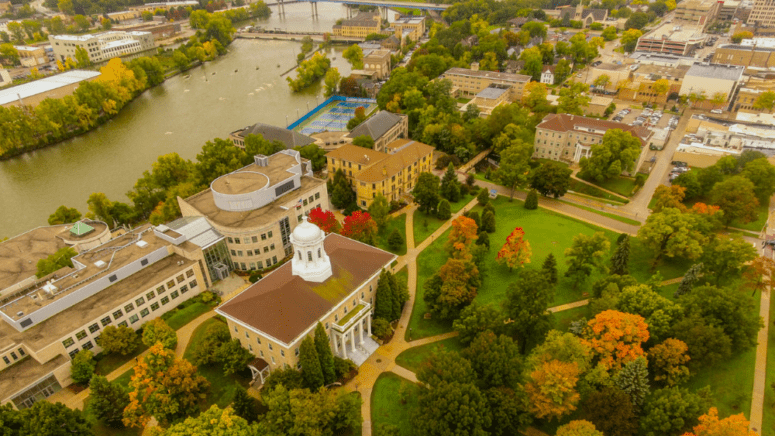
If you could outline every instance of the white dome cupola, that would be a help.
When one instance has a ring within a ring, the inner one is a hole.
[[[292,274],[300,277],[306,281],[315,282],[323,282],[332,275],[332,269],[330,260],[325,251],[324,244],[325,234],[319,227],[314,224],[309,222],[307,217],[305,216],[300,224],[296,226],[290,237],[294,250],[294,254],[292,262]]]

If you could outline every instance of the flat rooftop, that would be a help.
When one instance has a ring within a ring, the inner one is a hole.
[[[324,248],[331,261],[333,275],[321,283],[309,282],[292,274],[292,263],[288,262],[283,265],[221,306],[217,310],[243,322],[262,332],[289,344],[345,298],[397,257],[393,254],[367,245],[336,234],[329,234],[324,240]]]
[[[691,67],[687,65],[680,65],[675,67],[649,64],[641,64],[639,68],[632,73],[636,77],[654,75],[660,76],[663,78],[671,77],[672,78],[683,78]]]
[[[218,178],[212,183],[211,188],[220,193],[233,195],[253,192],[269,186],[273,186],[289,178],[293,175],[289,170],[299,164],[294,157],[281,153],[276,153],[268,158],[268,166],[260,166],[254,163],[240,169],[234,172]]]
[[[196,263],[176,254],[172,254],[161,260],[150,265],[139,272],[119,281],[75,305],[68,308],[24,331],[19,332],[6,322],[0,322],[0,350],[12,344],[23,343],[34,350],[38,350],[59,340],[66,335],[94,320],[133,297],[140,292],[153,286],[180,271],[184,271]],[[149,232],[153,239],[159,239]]]
[[[451,68],[442,75],[455,75],[493,79],[514,82],[529,82],[531,78],[530,76],[518,74],[505,73],[481,70],[474,70],[463,68]]]
[[[60,278],[53,283],[58,290],[53,297],[33,298],[37,293],[38,289],[32,290],[24,296],[13,300],[0,308],[4,314],[15,320],[21,319],[39,309],[63,298],[81,287],[81,282],[91,277],[90,282],[97,278],[104,277],[125,266],[147,255],[157,249],[169,245],[168,242],[156,237],[152,232],[148,231],[138,235],[142,231],[150,228],[150,226],[144,226],[116,238],[94,249],[84,252],[72,259],[86,266],[79,270],[73,269],[67,273],[72,273]],[[142,248],[136,244],[141,240],[148,244]],[[105,262],[106,266],[98,266],[94,264],[99,261]],[[17,312],[23,312],[23,316],[17,316]],[[74,307],[80,307],[79,303]],[[122,279],[121,283],[127,281]]]
[[[20,95],[22,99],[34,96],[42,93],[49,92],[62,87],[75,84],[85,80],[93,79],[100,76],[101,73],[92,71],[80,70],[74,70],[48,77],[31,82],[0,90],[0,105],[4,105],[18,100]]]
[[[662,40],[662,39],[673,42],[691,42],[699,40],[703,40],[707,37],[702,33],[702,28],[684,24],[678,25],[674,23],[664,23],[650,32],[642,36],[641,39]]]
[[[508,92],[508,88],[501,87],[489,86],[477,94],[476,97],[480,98],[489,99],[496,99],[500,97],[504,94]]]
[[[717,64],[710,64],[694,63],[686,73],[686,78],[693,77],[708,78],[713,79],[732,80],[737,81],[741,79],[746,67],[740,66]]]
[[[61,225],[59,226],[47,226],[34,229],[0,243],[0,289],[4,289],[32,276],[37,273],[37,261],[45,258],[66,246],[59,236],[64,233],[68,232],[69,225]]]
[[[215,205],[211,188],[183,200],[217,225],[228,227],[254,227],[278,221],[289,212],[279,206],[291,198],[300,197],[326,183],[324,180],[306,176],[301,176],[301,188],[288,192],[271,203],[263,207],[254,210],[238,212],[222,210]]]
[[[22,390],[54,371],[57,368],[68,362],[67,358],[60,354],[48,362],[41,364],[36,361],[32,358],[28,357],[2,371],[3,377],[0,377],[0,392],[3,392],[0,399],[7,399],[13,397]]]

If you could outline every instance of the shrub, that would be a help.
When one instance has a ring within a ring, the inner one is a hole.
[[[477,196],[477,200],[478,204],[483,206],[489,203],[490,198],[487,189],[482,189]]]
[[[378,338],[383,339],[387,337],[392,333],[392,329],[388,321],[381,318],[377,318],[372,321],[372,334]]]
[[[473,174],[469,173],[466,178],[466,184],[469,188],[474,187],[475,182],[475,178]]]
[[[205,291],[200,294],[201,301],[204,303],[208,303],[213,300],[215,296],[212,292],[208,291]]]
[[[535,190],[531,190],[528,194],[526,200],[524,204],[524,207],[529,210],[534,210],[538,208],[538,195],[536,191]]]
[[[77,383],[86,383],[90,381],[94,373],[95,367],[95,363],[93,359],[93,353],[89,350],[84,350],[77,352],[72,361],[71,368],[71,378]]]
[[[460,186],[460,191],[461,197],[465,197],[465,196],[469,195],[470,191],[470,187],[467,185],[464,184]]]
[[[177,347],[177,337],[176,332],[163,320],[158,318],[150,321],[145,324],[142,339],[144,344],[149,347],[161,342],[164,347],[173,350]]]
[[[357,368],[355,364],[350,360],[348,359],[343,359],[337,356],[334,356],[334,364],[337,380],[341,380],[345,376]]]
[[[262,274],[257,271],[253,271],[249,277],[250,284],[251,283],[255,283],[258,281],[262,278]]]
[[[451,218],[451,207],[449,201],[445,199],[440,201],[437,210],[437,218],[443,220],[447,220]]]
[[[125,356],[132,353],[137,347],[137,335],[133,329],[125,326],[117,327],[109,324],[102,332],[97,340],[98,344],[104,349],[106,353],[117,353]]]
[[[400,233],[397,229],[394,229],[388,238],[388,244],[392,250],[399,250],[403,246],[404,240]]]

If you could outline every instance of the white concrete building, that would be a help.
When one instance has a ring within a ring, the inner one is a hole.
[[[76,59],[75,55],[76,49],[80,47],[86,50],[92,63],[103,62],[115,57],[151,50],[155,47],[153,35],[149,32],[133,31],[128,32],[118,31],[112,31],[90,35],[48,35],[56,58],[64,62],[68,58]]]
[[[746,67],[740,66],[698,63],[691,66],[684,77],[679,93],[681,95],[687,95],[703,93],[709,101],[715,94],[721,93],[726,96],[726,101],[730,101],[733,94],[739,85]]]

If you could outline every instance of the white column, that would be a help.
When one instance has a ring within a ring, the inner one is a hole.
[[[370,312],[367,318],[368,335],[370,336],[372,335],[371,324],[372,316]]]
[[[364,341],[363,336],[363,320],[362,320],[358,323],[359,333],[360,345],[363,345]]]
[[[336,354],[338,355],[339,353],[338,339],[337,338],[336,332],[335,331],[333,335],[334,349]]]
[[[350,332],[351,343],[353,348],[353,353],[355,350],[355,340],[354,329],[352,326],[349,332]]]
[[[343,351],[342,349],[344,359],[347,359],[346,343],[344,334],[341,339],[342,341],[342,345]]]

